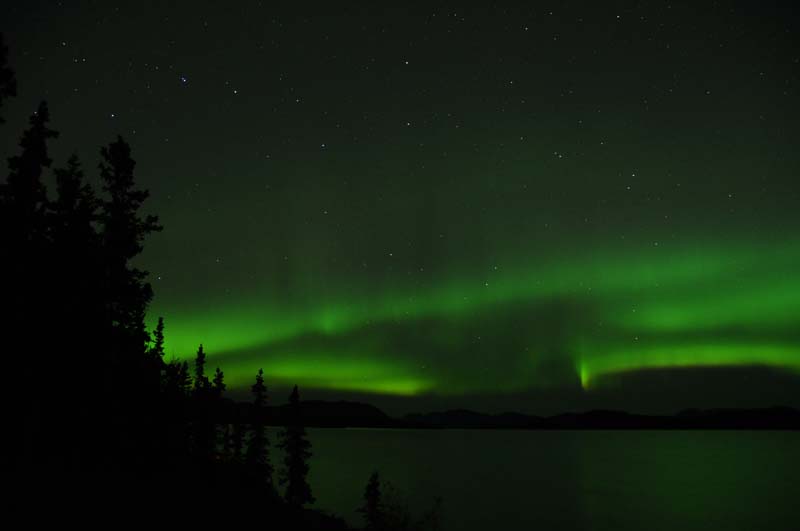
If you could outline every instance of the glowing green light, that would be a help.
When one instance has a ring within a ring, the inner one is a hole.
[[[285,306],[254,289],[254,297],[226,304],[177,307],[165,311],[155,307],[151,315],[164,315],[167,323],[167,354],[190,359],[201,341],[235,386],[247,386],[260,366],[278,383],[295,383],[316,388],[403,395],[502,392],[547,386],[574,385],[576,378],[589,390],[600,375],[651,368],[760,364],[795,370],[800,364],[800,343],[791,339],[800,321],[800,277],[793,273],[800,262],[800,244],[791,241],[780,244],[698,245],[675,249],[644,249],[522,260],[486,275],[454,274],[434,283],[358,291]],[[564,363],[568,373],[547,371],[555,363]],[[486,326],[494,342],[477,338]],[[491,321],[494,314],[503,314],[507,319]],[[424,369],[427,355],[434,369]],[[551,309],[565,309],[554,317]],[[539,320],[550,324],[536,327]]]
[[[327,356],[323,354],[308,353],[274,354],[262,360],[227,364],[225,373],[231,386],[243,387],[251,384],[255,374],[252,368],[255,364],[264,369],[265,375],[270,385],[291,386],[296,384],[306,388],[329,389],[396,395],[416,395],[432,388],[432,382],[416,376],[406,367],[396,362],[384,361],[366,356],[354,357]],[[224,355],[218,363],[225,364]]]
[[[584,388],[588,389],[596,378],[605,375],[643,369],[756,365],[763,365],[789,369],[800,372],[800,345],[752,343],[737,343],[733,344],[719,343],[688,343],[669,346],[663,345],[642,346],[637,348],[624,348],[608,350],[601,355],[589,356],[582,360],[580,366],[581,381]]]

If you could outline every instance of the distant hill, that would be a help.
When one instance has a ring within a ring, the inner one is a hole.
[[[390,427],[394,422],[389,416],[375,406],[358,402],[338,401],[332,402],[315,400],[315,401],[301,401],[301,414],[305,424],[309,426],[324,427]],[[282,425],[287,417],[289,405],[270,407],[271,416],[271,423]]]
[[[660,416],[633,414],[621,411],[597,410],[580,413],[566,413],[548,417],[531,416],[515,413],[505,413],[498,415],[491,415],[462,410],[407,415],[402,419],[409,426],[424,428],[516,429],[800,429],[800,411],[786,407],[774,407],[762,409],[736,409],[690,410],[683,411],[674,416]]]
[[[512,412],[490,415],[467,410],[452,410],[441,412],[436,412],[421,414],[417,413],[407,415],[400,420],[410,426],[424,428],[452,428],[475,429],[531,429],[541,427],[547,422],[544,418],[526,415]]]
[[[326,401],[313,400],[309,401],[301,401],[301,415],[304,425],[311,427],[396,427],[398,422],[387,415],[375,406],[358,402],[340,401]],[[214,414],[219,422],[237,422],[250,423],[252,418],[255,413],[251,404],[231,401],[225,401],[224,405]],[[263,414],[267,424],[275,426],[285,425],[289,415],[289,404],[277,406],[271,406],[264,408]]]
[[[584,430],[599,429],[784,429],[795,430],[800,429],[800,410],[787,407],[775,407],[759,409],[740,409],[684,410],[673,416],[644,415],[612,410],[594,410],[586,412],[570,412],[547,417],[535,416],[512,412],[488,414],[462,409],[424,413],[413,413],[400,418],[392,418],[376,407],[365,403],[345,401],[314,401],[301,401],[301,414],[305,425],[311,427],[336,427],[431,429],[518,429],[533,430],[566,429]],[[247,422],[253,413],[251,404],[228,402],[218,413],[219,422],[230,421]],[[277,426],[284,425],[288,415],[288,405],[267,407],[264,413],[268,424]]]

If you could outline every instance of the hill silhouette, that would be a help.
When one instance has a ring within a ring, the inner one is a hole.
[[[695,409],[682,411],[673,416],[636,414],[622,411],[599,410],[577,413],[570,412],[547,417],[532,416],[511,412],[494,415],[478,413],[466,410],[455,410],[422,414],[410,414],[401,419],[405,426],[423,428],[518,429],[719,429],[789,429],[793,430],[800,429],[800,411],[792,408],[775,406],[761,409],[721,409],[703,410]]]
[[[305,426],[320,428],[386,428],[409,429],[509,429],[529,430],[656,429],[739,429],[744,430],[765,429],[800,430],[800,410],[782,406],[754,409],[687,409],[672,415],[648,415],[616,410],[592,410],[584,412],[567,412],[550,416],[537,416],[514,412],[491,414],[462,409],[410,414],[397,418],[388,415],[375,406],[361,402],[311,400],[300,403]],[[220,415],[219,422],[251,422],[254,411],[251,404],[226,400]],[[260,412],[270,426],[284,426],[288,418],[288,404],[265,407]]]

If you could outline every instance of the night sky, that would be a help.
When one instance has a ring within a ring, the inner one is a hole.
[[[396,413],[448,407],[545,413],[599,407],[671,412],[684,407],[800,405],[800,149],[800,52],[797,17],[772,2],[525,2],[514,8],[318,8],[262,2],[25,2],[3,2],[0,17],[20,95],[5,104],[0,155],[9,156],[39,99],[47,99],[59,139],[50,145],[57,166],[75,150],[92,175],[100,147],[121,134],[131,143],[140,185],[152,191],[147,210],[158,215],[166,230],[149,238],[141,260],[155,291],[149,321],[165,317],[168,357],[191,358],[202,341],[212,366],[220,365],[235,396],[243,396],[261,366],[276,402],[296,382],[307,398],[361,399]]]

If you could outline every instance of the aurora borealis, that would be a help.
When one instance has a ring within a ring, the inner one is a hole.
[[[754,244],[741,250],[668,252],[665,265],[657,255],[625,256],[623,275],[612,261],[574,259],[516,274],[495,271],[491,281],[455,282],[437,288],[401,289],[377,299],[345,297],[318,310],[313,308],[289,318],[255,303],[194,314],[186,308],[186,336],[172,339],[191,351],[192,337],[201,333],[225,352],[232,353],[228,369],[234,377],[249,380],[253,360],[264,360],[273,378],[300,379],[312,385],[370,392],[414,394],[430,390],[454,394],[501,382],[512,389],[563,384],[539,366],[554,363],[572,364],[574,373],[566,367],[560,377],[567,381],[577,375],[588,389],[590,380],[607,372],[677,366],[766,365],[800,371],[800,357],[792,314],[798,310],[798,283],[790,274],[800,254],[797,244],[763,251]],[[499,344],[507,348],[506,360],[515,364],[501,367],[467,367],[455,380],[452,355],[468,351],[473,360],[489,359]],[[435,360],[447,360],[439,368]],[[494,376],[487,382],[485,370]]]
[[[800,169],[798,91],[800,64],[796,17],[777,3],[723,3],[707,6],[653,2],[574,2],[474,9],[295,8],[250,1],[227,8],[216,2],[128,5],[34,2],[0,8],[21,95],[5,112],[5,131],[18,131],[40,97],[48,98],[55,127],[65,132],[52,148],[58,164],[78,146],[99,146],[119,132],[131,142],[141,184],[152,192],[148,205],[166,228],[148,240],[142,260],[155,290],[149,321],[165,316],[168,355],[190,359],[202,342],[212,364],[221,366],[233,391],[245,392],[260,366],[270,387],[281,390],[297,383],[312,397],[357,397],[401,411],[446,405],[502,410],[549,411],[611,405],[639,410],[695,405],[699,407],[763,405],[765,399],[800,406]],[[0,145],[3,156],[15,149],[13,134]],[[90,169],[97,151],[78,151]]]

